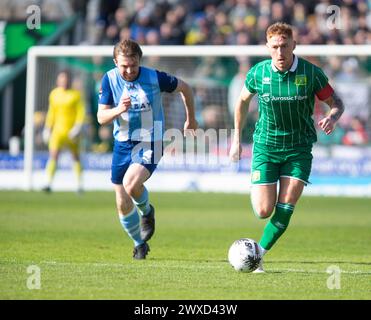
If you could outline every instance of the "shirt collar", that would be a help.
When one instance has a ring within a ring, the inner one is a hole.
[[[294,55],[294,59],[292,64],[289,70],[290,72],[294,72],[297,68],[298,63],[298,59],[296,55]],[[274,72],[278,72],[279,70],[274,66],[273,61],[272,59],[271,66]]]

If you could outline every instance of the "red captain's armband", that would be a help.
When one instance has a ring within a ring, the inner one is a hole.
[[[325,100],[329,97],[334,93],[334,91],[330,84],[327,84],[325,87],[320,90],[321,91],[316,92],[316,96],[321,100]]]

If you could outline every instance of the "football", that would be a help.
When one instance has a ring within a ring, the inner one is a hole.
[[[261,253],[259,249],[259,245],[253,240],[248,238],[244,238],[237,240],[233,243],[229,249],[228,256],[228,261],[236,271],[251,272],[257,269],[261,260]]]

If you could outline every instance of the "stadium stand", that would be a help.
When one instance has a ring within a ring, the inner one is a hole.
[[[121,39],[130,37],[143,45],[258,45],[265,44],[265,31],[267,26],[276,21],[283,21],[294,25],[295,36],[299,45],[352,45],[371,44],[371,17],[370,2],[366,0],[318,0],[314,1],[272,0],[120,0],[75,0],[63,1],[49,0],[39,1],[17,0],[2,0],[0,4],[0,37],[3,41],[3,47],[0,40],[0,90],[1,94],[0,105],[0,150],[9,150],[9,141],[16,141],[19,137],[21,150],[24,131],[26,59],[27,46],[11,57],[6,46],[11,42],[17,49],[24,39],[7,35],[6,27],[18,23],[24,27],[30,5],[39,6],[41,13],[41,21],[49,27],[49,32],[28,29],[22,31],[30,45],[50,44],[55,45],[112,45]],[[233,103],[249,67],[256,63],[257,57],[231,58],[204,57],[197,60],[169,58],[157,62],[155,57],[151,57],[149,62],[155,67],[184,76],[188,80],[195,79],[197,84],[204,82],[205,86],[194,85],[197,118],[202,128],[233,128]],[[312,62],[322,67],[348,107],[334,135],[327,136],[318,131],[319,145],[369,146],[371,134],[370,89],[371,56],[360,56],[344,57],[332,56],[328,57],[306,57]],[[85,132],[86,139],[84,147],[87,152],[104,153],[111,151],[111,134],[109,128],[98,126],[96,121],[97,95],[102,74],[112,66],[112,60],[93,56],[90,62],[72,59],[43,60],[38,74],[44,84],[38,91],[37,111],[35,115],[35,145],[37,150],[45,151],[46,147],[41,141],[40,136],[47,107],[47,91],[51,89],[55,74],[60,64],[67,65],[77,74],[82,73],[78,80],[84,87],[88,116]],[[252,103],[247,126],[243,136],[245,143],[249,144],[257,115],[256,103]],[[332,6],[341,13],[341,25],[338,29],[326,27],[330,13],[328,9]],[[183,120],[178,114],[167,119],[167,128],[180,128]],[[179,111],[179,101],[168,99],[164,106],[166,113],[172,116],[174,108]],[[319,119],[325,111],[318,102],[315,109],[315,120]]]

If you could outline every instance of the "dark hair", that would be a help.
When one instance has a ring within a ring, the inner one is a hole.
[[[137,56],[140,60],[142,56],[142,51],[138,43],[130,39],[126,39],[117,43],[114,47],[113,53],[113,57],[116,59],[117,56],[121,54],[122,55],[133,58]]]
[[[72,74],[70,70],[68,69],[63,69],[58,72],[57,77],[61,74],[65,74],[67,78],[67,88],[71,88],[72,84]]]

